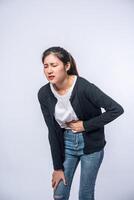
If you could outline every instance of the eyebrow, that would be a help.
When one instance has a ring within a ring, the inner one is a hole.
[[[59,64],[57,63],[50,63],[51,65],[54,64]],[[46,62],[44,65],[48,65]]]

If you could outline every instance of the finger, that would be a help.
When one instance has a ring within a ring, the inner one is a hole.
[[[54,187],[56,182],[57,181],[52,181],[52,187]]]
[[[56,190],[58,183],[57,181],[54,186],[54,190]]]
[[[63,179],[64,185],[67,185],[66,179],[64,177]]]

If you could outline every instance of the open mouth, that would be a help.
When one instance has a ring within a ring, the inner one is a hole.
[[[49,78],[51,81],[54,77],[55,76],[49,76]]]

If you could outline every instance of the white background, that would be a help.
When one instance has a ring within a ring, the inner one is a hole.
[[[119,118],[105,126],[106,143],[104,159],[99,172],[96,183],[96,200],[134,200],[134,194],[133,188],[134,182],[134,158],[133,154],[134,150],[134,133],[133,129],[134,121],[134,113],[133,109],[134,103],[134,38],[134,1],[130,0],[105,0],[73,0],[37,0],[21,1],[13,0],[0,0],[0,85],[0,91],[1,95],[0,102],[0,200],[52,200],[51,176],[53,171],[50,149],[47,136],[48,131],[42,115],[37,97],[37,93],[40,87],[47,83],[43,70],[41,59],[41,55],[44,50],[52,46],[60,46],[68,50],[75,59],[78,68],[79,74],[95,84],[115,100],[123,106],[125,112]],[[79,164],[73,180],[70,197],[70,200],[78,200],[78,193],[80,173],[80,164]]]

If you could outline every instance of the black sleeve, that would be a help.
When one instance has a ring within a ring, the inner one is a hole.
[[[56,134],[54,126],[52,122],[51,115],[50,117],[49,111],[47,105],[45,105],[40,99],[38,94],[38,99],[40,103],[41,110],[45,121],[48,129],[48,136],[51,152],[52,159],[53,163],[53,167],[55,171],[56,170],[62,169],[64,172],[64,167],[62,162],[61,153],[59,142],[57,136],[56,138]]]
[[[102,127],[112,121],[118,117],[125,112],[122,106],[106,94],[94,84],[92,83],[89,84],[87,84],[85,90],[87,98],[91,101],[98,107],[100,108],[104,108],[106,110],[102,114],[91,119],[84,121],[83,120],[83,125],[85,129],[85,131],[87,131],[89,132],[101,127]]]

